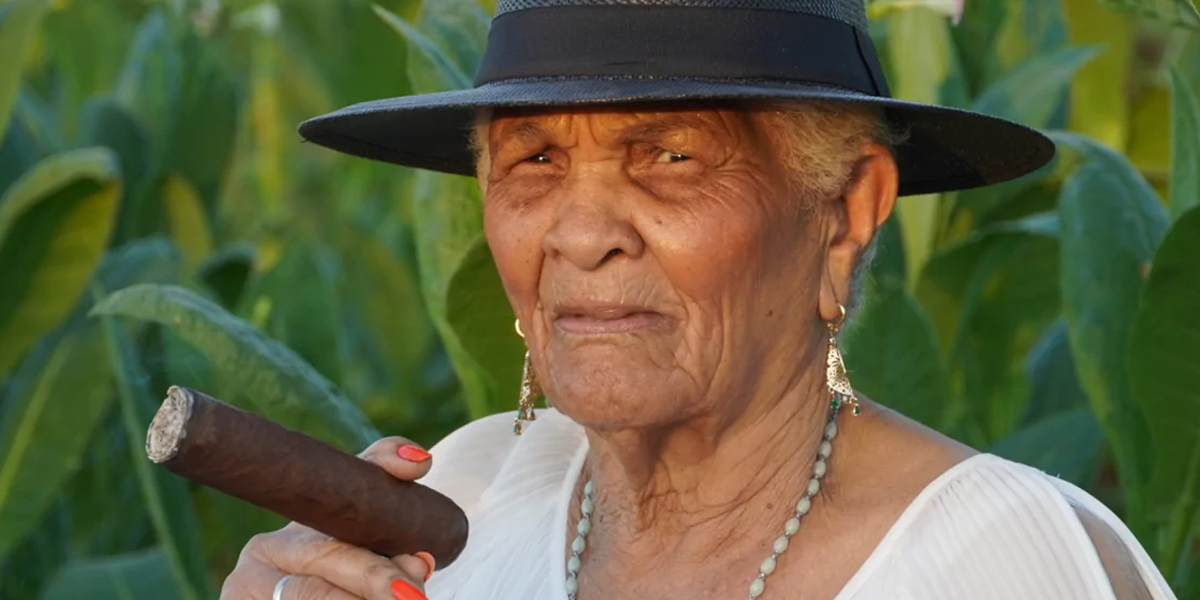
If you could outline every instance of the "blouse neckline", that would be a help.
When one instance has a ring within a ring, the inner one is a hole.
[[[832,600],[850,600],[889,556],[892,550],[920,515],[927,504],[947,485],[965,472],[975,469],[979,463],[984,463],[1000,459],[989,453],[977,453],[952,466],[930,482],[921,491],[905,508],[883,537],[838,593]],[[582,427],[557,411],[552,409],[545,411],[550,418],[561,419],[576,432],[577,444],[558,493],[555,509],[555,518],[549,542],[551,555],[549,562],[548,581],[560,583],[554,589],[554,600],[567,600],[565,589],[566,567],[567,527],[572,499],[589,449],[589,443]]]

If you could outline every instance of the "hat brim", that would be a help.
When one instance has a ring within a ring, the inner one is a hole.
[[[1054,157],[1055,147],[1051,140],[1035,130],[1011,121],[971,111],[904,101],[819,85],[772,82],[651,78],[588,77],[508,80],[467,89],[378,100],[353,105],[303,122],[298,130],[305,140],[346,154],[399,165],[467,176],[476,174],[469,140],[478,107],[544,107],[602,104],[720,100],[829,100],[882,107],[889,119],[905,131],[908,139],[895,151],[900,175],[899,194],[903,196],[969,189],[1007,181],[1039,169]]]

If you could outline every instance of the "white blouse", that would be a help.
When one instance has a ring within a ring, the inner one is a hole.
[[[1128,528],[1099,501],[1075,486],[1030,467],[982,453],[959,463],[934,480],[912,502],[834,600],[1116,600],[1098,554],[1072,506],[1079,505],[1105,522],[1128,547],[1154,600],[1175,600],[1175,595]],[[452,433],[431,449],[435,466],[421,482],[450,497],[464,509],[470,521],[469,542],[456,562],[435,574],[426,585],[430,600],[567,600],[564,589],[568,509],[589,446],[582,427],[553,409],[542,409],[520,437],[512,435],[512,414],[493,415],[471,423]]]

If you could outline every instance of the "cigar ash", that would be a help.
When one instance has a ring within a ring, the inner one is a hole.
[[[146,449],[149,459],[155,463],[160,464],[172,459],[178,454],[186,433],[186,425],[192,414],[193,400],[190,393],[184,388],[174,386],[169,389],[167,397],[157,412],[149,428],[146,443]]]

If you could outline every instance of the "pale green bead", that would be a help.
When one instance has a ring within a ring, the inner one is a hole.
[[[577,556],[571,556],[568,561],[568,571],[573,574],[578,572],[581,567],[581,559]]]
[[[775,570],[776,566],[776,560],[774,556],[771,556],[764,560],[760,567],[760,572],[764,575],[769,575]]]
[[[585,539],[581,536],[576,537],[572,544],[571,548],[574,553],[582,554],[586,548],[586,543]]]
[[[820,485],[819,481],[815,477],[808,482],[807,491],[810,496],[816,495],[820,489]]]
[[[787,550],[789,543],[788,537],[784,536],[779,536],[774,542],[773,546],[773,550],[775,554],[781,554]]]
[[[798,518],[793,517],[786,522],[785,527],[785,531],[789,536],[794,534],[798,532],[800,526],[800,522]]]
[[[827,466],[825,461],[822,459],[817,461],[814,465],[814,476],[818,478],[822,477],[826,474],[827,470]]]
[[[762,579],[755,579],[750,586],[750,597],[755,598],[759,597],[764,591],[764,583]]]
[[[825,433],[825,438],[828,440],[832,440],[836,436],[838,432],[838,428],[836,422],[831,422],[826,426]]]
[[[580,536],[586,536],[590,531],[590,519],[584,518],[578,522],[577,527],[577,531]]]
[[[572,575],[567,578],[566,583],[566,590],[568,594],[573,594],[577,592],[578,584],[576,577]]]
[[[594,509],[594,505],[593,501],[589,498],[585,498],[582,503],[581,512],[586,517],[590,517]]]
[[[585,484],[584,493],[585,495],[590,496],[594,493],[594,483],[590,480]]]
[[[824,459],[829,457],[831,453],[832,449],[832,444],[828,441],[822,441],[819,447],[818,453],[820,458]]]
[[[796,511],[798,515],[805,515],[811,508],[811,500],[809,497],[805,497],[797,502],[796,507]]]

